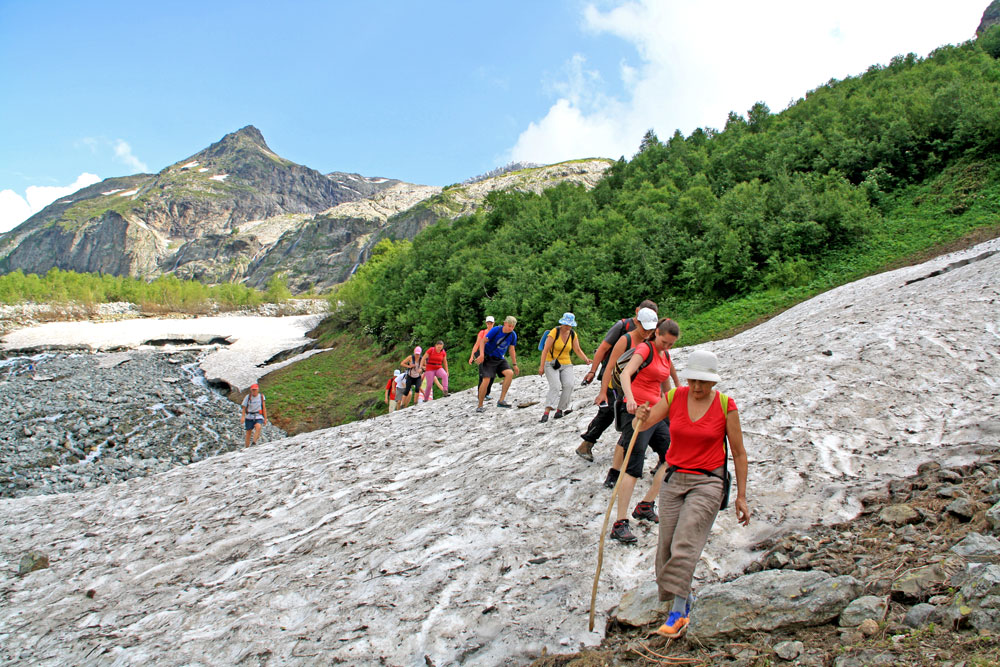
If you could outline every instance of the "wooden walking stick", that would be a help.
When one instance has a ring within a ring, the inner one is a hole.
[[[618,493],[618,488],[621,481],[621,473],[614,486],[605,516],[600,536],[597,566],[593,583],[589,617],[589,631],[593,632],[595,617],[595,608],[599,579],[603,563],[603,554],[606,530]],[[622,467],[624,471],[627,467],[638,433],[642,430],[641,427],[644,422],[634,418],[633,423],[633,433],[624,457]],[[647,401],[643,406],[649,406]]]

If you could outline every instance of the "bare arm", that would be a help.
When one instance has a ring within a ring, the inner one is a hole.
[[[586,364],[590,364],[590,361],[585,354],[582,349],[579,342],[579,336],[574,336],[573,349],[578,358],[583,359]]]
[[[750,512],[746,498],[748,471],[748,459],[744,444],[738,411],[733,410],[727,413],[726,424],[726,431],[733,458],[737,484],[737,494],[735,505],[738,522],[743,525],[748,525],[750,518]]]
[[[446,353],[442,361],[442,366],[446,374],[450,374],[449,372],[447,359],[447,355]]]
[[[554,338],[551,336],[547,336],[546,341],[543,348],[539,366],[538,375],[544,375],[544,367],[545,361],[551,352],[554,342]]]
[[[262,396],[261,403],[261,411],[264,421],[265,426],[268,420],[267,415],[266,405],[266,401]]]
[[[519,374],[519,369],[517,369],[516,353],[515,346],[511,344],[508,348],[511,358],[514,367],[515,375]]]
[[[607,354],[611,351],[612,347],[606,340],[602,340],[595,352],[591,363],[591,367],[588,371],[586,375],[593,379],[600,364]]]
[[[622,373],[620,378],[625,399],[627,411],[633,414],[638,406],[634,399],[631,388],[631,377],[638,371],[644,360],[636,353],[630,358],[628,363]],[[653,355],[656,351],[650,351]]]
[[[673,382],[675,388],[680,388],[680,385],[676,368],[672,362],[671,367],[670,376]],[[669,386],[664,388],[664,392],[669,391]]]
[[[478,360],[483,350],[485,344],[485,340],[486,336],[478,338],[470,357],[470,364],[473,363],[473,359]]]

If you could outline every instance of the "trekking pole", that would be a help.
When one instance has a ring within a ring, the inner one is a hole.
[[[597,566],[593,583],[589,617],[589,631],[592,632],[594,628],[596,598],[598,587],[599,579],[603,563],[603,554],[606,530],[618,493],[618,489],[622,475],[620,475],[614,486],[605,516],[600,536]],[[627,466],[638,434],[643,423],[635,418],[633,422],[633,433],[624,457],[622,466],[624,471]]]

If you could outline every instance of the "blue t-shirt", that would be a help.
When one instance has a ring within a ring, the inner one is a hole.
[[[516,346],[517,338],[517,334],[513,331],[508,334],[504,334],[502,326],[495,326],[486,333],[484,345],[486,357],[503,358],[506,353],[509,346]]]

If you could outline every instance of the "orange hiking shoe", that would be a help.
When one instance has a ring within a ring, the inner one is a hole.
[[[684,634],[688,625],[688,617],[679,612],[673,611],[669,615],[667,621],[656,630],[656,633],[667,638],[677,638]]]

